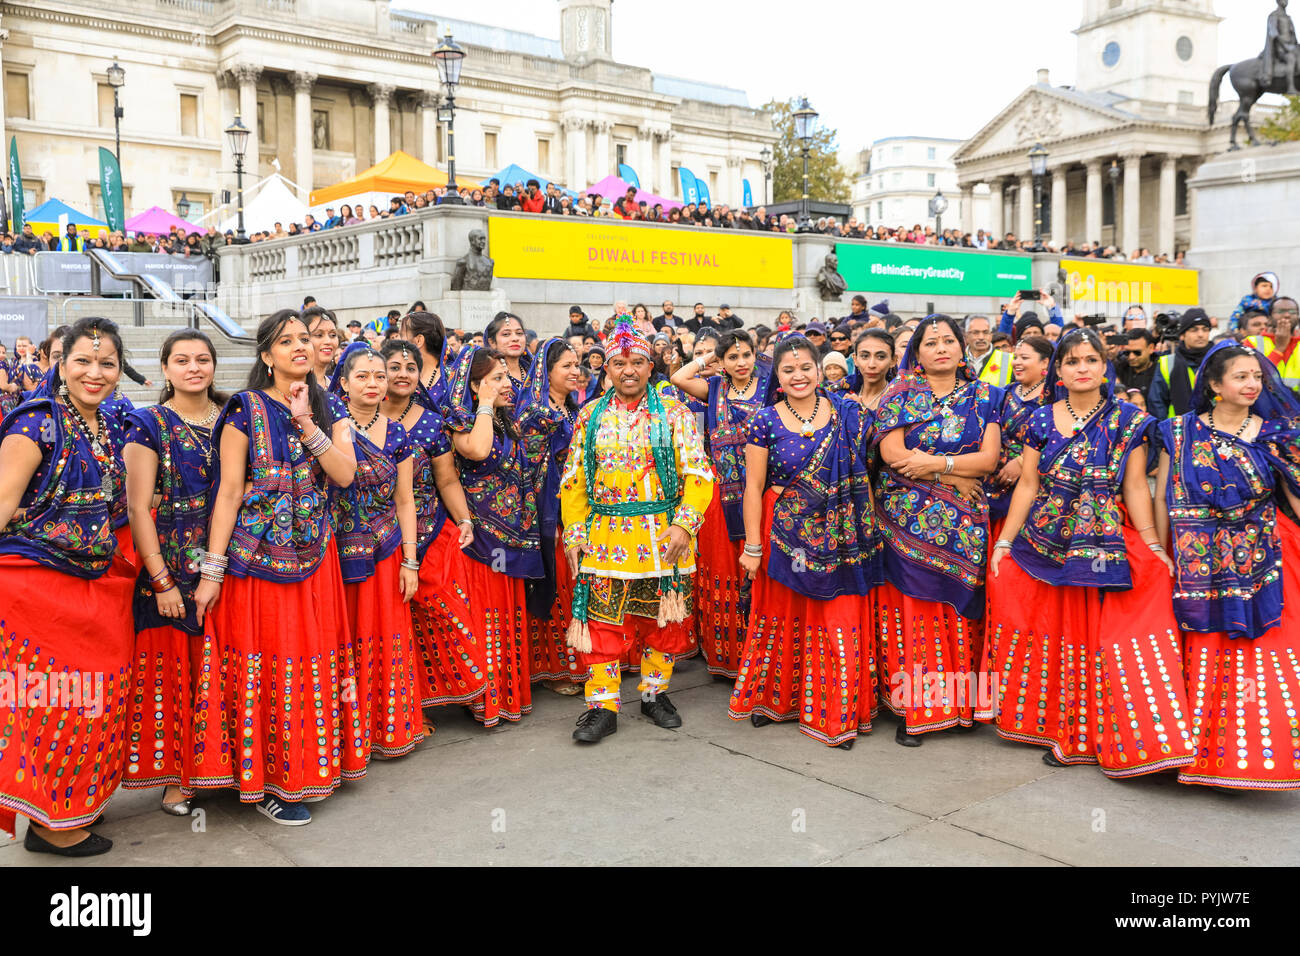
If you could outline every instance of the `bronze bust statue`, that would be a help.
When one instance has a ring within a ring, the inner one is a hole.
[[[1210,84],[1208,112],[1209,123],[1213,123],[1218,105],[1219,88],[1226,73],[1239,97],[1239,105],[1233,116],[1230,137],[1230,150],[1237,149],[1237,127],[1244,124],[1252,146],[1259,143],[1249,119],[1250,108],[1266,93],[1291,94],[1297,93],[1297,70],[1300,48],[1294,24],[1287,13],[1288,0],[1276,0],[1278,6],[1268,17],[1265,48],[1257,58],[1219,67],[1213,75]]]
[[[847,283],[838,271],[838,257],[833,251],[826,254],[822,267],[817,272],[817,281],[820,291],[821,299],[827,301],[838,301],[847,290]]]
[[[470,251],[456,261],[451,280],[450,289],[454,291],[487,291],[491,289],[494,270],[494,261],[483,253],[488,239],[482,229],[472,229],[468,236]]]

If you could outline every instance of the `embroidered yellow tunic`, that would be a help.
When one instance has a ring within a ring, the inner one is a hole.
[[[657,541],[671,523],[680,525],[693,536],[686,552],[676,563],[680,574],[695,572],[695,539],[712,495],[714,476],[694,416],[683,403],[663,396],[664,413],[670,425],[681,494],[680,502],[673,513],[632,516],[594,515],[588,536],[587,521],[591,511],[584,469],[587,424],[598,402],[589,403],[578,415],[560,491],[565,549],[581,543],[586,548],[579,568],[602,579],[639,580],[670,574],[673,566],[662,561],[668,540]],[[644,398],[630,411],[618,400],[611,401],[596,429],[594,496],[599,503],[617,503],[665,500],[657,473],[649,439],[650,418]]]

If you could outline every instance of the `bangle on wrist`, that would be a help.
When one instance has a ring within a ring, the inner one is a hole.
[[[998,539],[994,545],[994,550],[1009,549],[1012,547],[1012,542],[1006,539]]]
[[[944,475],[948,475],[953,472],[955,465],[955,458],[951,455],[944,455],[945,463],[945,467],[943,473]]]

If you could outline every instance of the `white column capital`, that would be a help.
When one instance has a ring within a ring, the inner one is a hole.
[[[290,81],[293,88],[296,93],[309,93],[317,80],[318,75],[314,73],[303,71],[294,71],[289,74]]]
[[[261,65],[246,63],[239,63],[231,67],[230,71],[239,85],[252,85],[257,83],[261,76],[263,69]]]
[[[419,92],[418,97],[418,102],[421,109],[434,109],[439,105],[441,98],[437,90],[426,89]]]
[[[368,84],[366,88],[376,106],[381,105],[388,106],[396,89],[395,85],[378,83]]]

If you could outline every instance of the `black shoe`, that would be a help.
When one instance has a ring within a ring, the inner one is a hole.
[[[767,716],[757,713],[752,713],[750,719],[752,726],[756,727],[762,727],[774,723],[773,719]]]
[[[29,825],[24,842],[25,849],[31,852],[38,852],[67,857],[86,857],[98,855],[108,852],[112,847],[112,841],[92,832],[81,842],[65,847],[58,846],[47,841],[37,834],[34,828]]]
[[[675,707],[671,702],[666,692],[661,692],[651,699],[642,699],[641,710],[643,715],[651,718],[658,727],[666,729],[674,729],[682,727],[682,721]]]
[[[851,750],[855,741],[853,738],[847,740],[835,746],[838,748],[836,749]]]
[[[598,742],[603,738],[617,732],[617,712],[604,708],[593,708],[585,711],[579,718],[577,722],[577,728],[573,733],[572,738],[577,741],[586,742]]]
[[[896,729],[895,740],[897,744],[907,747],[922,747],[923,741],[919,735],[910,735],[907,731],[905,723],[900,723]]]
[[[978,729],[979,723],[974,723],[968,726],[960,724],[947,728],[948,732],[957,734],[970,733]]]
[[[1053,767],[1066,767],[1068,764],[1058,759],[1055,755],[1052,750],[1048,749],[1043,753],[1042,761],[1047,765]]]

